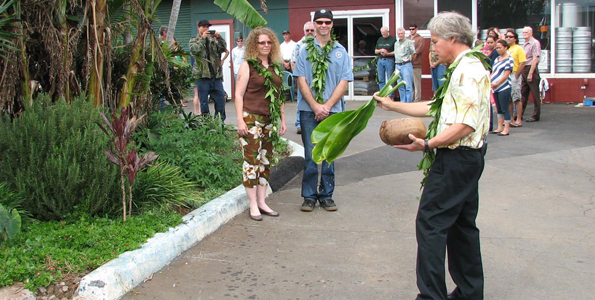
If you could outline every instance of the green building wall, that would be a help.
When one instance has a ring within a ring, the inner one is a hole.
[[[194,0],[190,1],[182,1],[175,32],[175,36],[179,44],[188,52],[188,40],[197,34],[197,29],[196,24],[199,20],[206,19],[211,21],[216,20],[232,20],[231,16],[225,12],[211,0]],[[268,11],[266,14],[260,6],[260,0],[249,0],[250,4],[267,20],[269,27],[278,33],[278,37],[282,42],[282,36],[281,32],[290,28],[289,23],[289,17],[288,0],[266,0]],[[173,0],[163,0],[157,10],[157,15],[160,20],[152,25],[156,33],[161,25],[168,25]],[[241,35],[245,38],[251,29],[237,20],[233,20],[234,39]],[[294,35],[294,40],[302,35],[301,32]],[[236,47],[234,43],[230,48]]]

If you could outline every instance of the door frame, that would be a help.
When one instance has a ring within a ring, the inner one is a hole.
[[[229,99],[233,99],[233,97],[235,90],[235,84],[233,76],[231,58],[231,51],[233,48],[234,39],[233,41],[233,19],[228,19],[226,20],[210,20],[211,25],[216,26],[228,26],[228,33],[226,39],[227,49],[229,52],[229,56],[225,61],[222,67],[227,69],[229,76],[224,76],[227,74],[223,68],[223,75],[224,73],[223,81],[224,91],[225,89],[226,82],[230,82],[229,89],[229,93],[227,93]]]
[[[365,10],[355,10],[333,11],[333,19],[347,19],[347,23],[348,41],[353,41],[353,18],[370,17],[378,17],[382,18],[382,26],[389,27],[390,17],[390,9],[367,9]],[[349,82],[348,94],[343,98],[346,100],[369,100],[371,96],[354,96],[354,82]],[[348,43],[348,49],[346,49],[352,60],[352,66],[353,64],[353,56],[354,50],[353,43]],[[313,18],[314,12],[310,12],[311,18]]]

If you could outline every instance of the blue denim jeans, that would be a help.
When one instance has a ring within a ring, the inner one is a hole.
[[[395,68],[394,59],[390,58],[379,58],[378,61],[377,66],[377,70],[379,87],[380,91],[386,84],[387,80],[391,77],[393,73]],[[392,93],[388,96],[393,97],[394,93]]]
[[[432,84],[432,90],[435,92],[442,84],[445,80],[443,76],[446,70],[446,65],[442,64],[440,64],[435,68],[431,68]]]
[[[219,114],[224,122],[226,118],[225,107],[225,94],[221,78],[217,79],[209,79],[204,78],[197,80],[196,84],[198,89],[201,109],[202,114],[209,114],[210,112],[208,102],[209,104],[209,94],[213,98],[215,105],[215,115]]]
[[[311,136],[313,131],[320,122],[315,120],[315,116],[314,112],[308,111],[299,111],[300,115],[301,128],[302,132],[301,134],[305,152],[304,167],[302,182],[302,197],[306,199],[321,200],[332,199],[335,185],[334,166],[334,162],[329,165],[326,161],[322,162],[320,181],[320,185],[318,187],[318,165],[312,160],[312,152],[314,145],[311,141]]]
[[[300,115],[300,113],[299,108],[296,112],[296,120],[295,124],[296,128],[301,128]],[[297,91],[298,95],[296,97],[297,101],[296,99],[297,104],[296,107],[299,106],[301,96],[299,94],[300,93],[299,90]],[[297,89],[297,86],[296,87]]]
[[[511,115],[509,109],[509,104],[511,101],[511,90],[510,88],[500,92],[494,92],[494,96],[498,113],[498,117],[503,117],[506,124],[507,123],[511,121]]]
[[[399,87],[400,101],[403,102],[408,103],[412,102],[413,98],[413,66],[411,62],[409,62],[402,65],[395,64],[395,68],[400,72],[401,79],[398,81],[400,82],[404,80],[407,83],[403,86]]]

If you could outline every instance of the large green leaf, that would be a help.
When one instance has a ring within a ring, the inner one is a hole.
[[[362,131],[366,126],[375,109],[375,100],[370,100],[367,104],[363,106],[354,113],[349,121],[341,131],[338,130],[329,136],[328,141],[333,140],[333,143],[327,143],[328,145],[325,152],[325,158],[328,162],[332,162],[344,152],[352,139]]]
[[[21,217],[16,209],[8,209],[4,207],[4,206],[0,204],[0,235],[4,237],[9,239],[14,237],[20,230],[21,226]]]
[[[337,113],[330,116],[323,120],[315,129],[312,134],[311,139],[312,143],[316,144],[323,140],[323,138],[327,136],[336,125],[348,115],[352,113],[352,111],[346,111]]]
[[[373,114],[377,103],[376,99],[372,99],[356,111],[346,111],[332,115],[319,124],[313,132],[311,138],[312,142],[316,144],[312,153],[312,157],[315,162],[319,163],[325,160],[330,163],[340,156],[346,149],[352,139],[364,129],[367,125],[369,120]],[[391,83],[384,86],[379,95],[383,97],[388,95],[397,88],[406,83],[402,82],[393,87],[392,84],[396,83],[400,77],[399,72],[395,70],[388,82]]]
[[[266,26],[267,22],[250,3],[246,0],[215,0],[214,3],[220,7],[229,14],[244,24],[252,28],[255,28],[261,26]]]

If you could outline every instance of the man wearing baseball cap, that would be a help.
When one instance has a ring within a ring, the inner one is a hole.
[[[209,96],[212,97],[215,103],[215,115],[220,115],[223,122],[226,118],[225,109],[225,93],[222,82],[223,75],[222,68],[223,62],[227,57],[229,53],[226,43],[220,33],[209,29],[211,25],[209,20],[201,20],[197,23],[198,29],[198,35],[190,40],[190,53],[195,59],[195,63],[193,67],[193,76],[197,79],[196,83],[200,102],[200,111],[204,114],[209,114]],[[221,53],[226,53],[225,57],[221,59]]]
[[[312,212],[317,201],[321,207],[328,211],[336,211],[337,207],[332,197],[335,185],[334,174],[334,163],[322,162],[320,181],[317,163],[312,160],[312,151],[314,146],[311,140],[312,133],[316,126],[328,116],[345,110],[345,104],[343,96],[347,90],[349,81],[353,81],[352,63],[351,59],[342,45],[332,39],[333,15],[331,11],[322,9],[315,12],[313,20],[316,32],[315,38],[300,48],[295,67],[294,74],[297,78],[298,85],[300,92],[298,102],[302,132],[302,139],[305,151],[304,169],[302,183],[302,196],[304,200],[300,210],[307,212]],[[312,62],[317,58],[321,59],[320,55],[326,55],[326,72],[314,70]],[[313,84],[314,80],[324,80],[325,84],[320,90]]]
[[[296,46],[296,41],[295,43],[292,39],[291,41],[291,36],[290,31],[286,30],[282,32],[283,38],[284,41],[280,44],[280,49],[284,63],[283,65],[284,69],[291,72],[291,58],[294,50]]]

